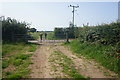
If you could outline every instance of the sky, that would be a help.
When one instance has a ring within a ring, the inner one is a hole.
[[[19,21],[24,21],[31,24],[30,28],[35,28],[39,31],[53,31],[55,27],[62,27],[64,28],[69,26],[70,21],[72,21],[72,8],[67,6],[72,5],[77,5],[80,7],[75,9],[75,25],[82,27],[84,23],[86,25],[88,22],[90,27],[94,25],[94,26],[99,24],[115,22],[118,18],[118,2],[2,2],[1,8],[0,11],[0,15],[7,17],[9,17],[17,19]]]

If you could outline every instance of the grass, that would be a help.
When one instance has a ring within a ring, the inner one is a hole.
[[[37,32],[31,33],[33,32],[29,33],[31,34],[31,38],[32,36],[34,40],[35,38],[35,40],[39,39],[39,34],[41,33]]]
[[[19,78],[28,78],[29,76],[30,71],[32,71],[27,67],[31,64],[33,64],[30,60],[30,58],[32,55],[33,54],[28,52],[34,52],[36,50],[37,46],[37,45],[30,43],[25,43],[19,42],[21,43],[9,43],[3,44],[2,51],[3,49],[2,56],[3,54],[2,59],[3,57],[2,62],[2,67],[3,71],[2,74],[3,78],[12,78],[12,80]],[[7,68],[8,67],[12,65],[15,69],[15,70],[8,71],[6,70]],[[27,54],[23,54],[25,53],[27,52]]]
[[[80,74],[79,74],[75,68],[75,66],[72,60],[63,54],[62,52],[58,51],[54,51],[54,54],[51,54],[50,58],[50,62],[51,62],[53,67],[56,73],[58,67],[62,67],[62,72],[70,76],[71,77],[76,78],[80,78],[84,80],[86,79]],[[59,64],[59,66],[54,65],[53,63]],[[55,62],[58,61],[57,63]]]
[[[14,61],[13,64],[13,65],[18,66],[23,63],[22,59],[18,59]]]
[[[8,54],[14,53],[18,51],[20,51],[24,49],[26,45],[25,43],[5,43],[7,44],[3,44],[2,47],[2,57],[6,56],[4,55],[10,55]],[[18,45],[19,45],[19,46],[18,47]]]
[[[30,45],[30,48],[27,50],[30,52],[34,52],[36,49],[37,48],[36,45]]]
[[[16,73],[11,75],[10,75],[6,78],[13,78],[11,79],[15,80],[19,78],[22,78],[20,73]]]
[[[16,54],[18,55],[14,55],[15,59],[20,59],[24,60],[30,57],[31,56],[33,55],[31,54],[18,54],[20,55]]]
[[[3,69],[7,67],[8,67],[9,63],[9,61],[7,60],[2,60],[2,67]]]
[[[5,72],[6,76],[11,75],[11,72]]]
[[[117,59],[115,58],[119,55],[115,54],[118,53],[115,51],[119,48],[118,47],[109,45],[104,45],[96,43],[91,44],[93,43],[87,43],[89,42],[82,43],[76,40],[73,41],[69,44],[64,43],[66,44],[64,45],[69,45],[71,47],[72,51],[76,53],[78,56],[82,55],[86,57],[88,59],[93,59],[97,62],[101,64],[99,65],[101,65],[112,71],[114,71],[114,72],[119,74],[120,72],[118,69],[120,66],[119,59]],[[110,54],[111,54],[115,55],[112,57],[111,58]]]

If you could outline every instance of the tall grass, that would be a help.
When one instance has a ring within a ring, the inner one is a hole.
[[[76,40],[73,41],[69,44],[67,45],[70,45],[72,50],[74,51],[72,52],[74,52],[80,56],[80,55],[84,55],[85,57],[89,59],[93,59],[97,62],[98,62],[103,66],[111,70],[112,71],[117,72],[115,73],[120,73],[120,71],[118,69],[120,66],[119,59],[116,58],[118,55],[116,51],[117,49],[118,51],[118,47],[109,45],[104,45],[97,43],[93,43],[93,44],[88,42],[82,43]],[[112,53],[113,56],[111,56]]]

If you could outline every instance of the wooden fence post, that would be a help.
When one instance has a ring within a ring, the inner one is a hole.
[[[69,43],[68,32],[66,32],[66,38],[68,43]]]

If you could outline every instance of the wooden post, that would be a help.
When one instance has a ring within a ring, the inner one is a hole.
[[[66,40],[68,41],[65,41],[69,43],[68,32],[66,32]]]

